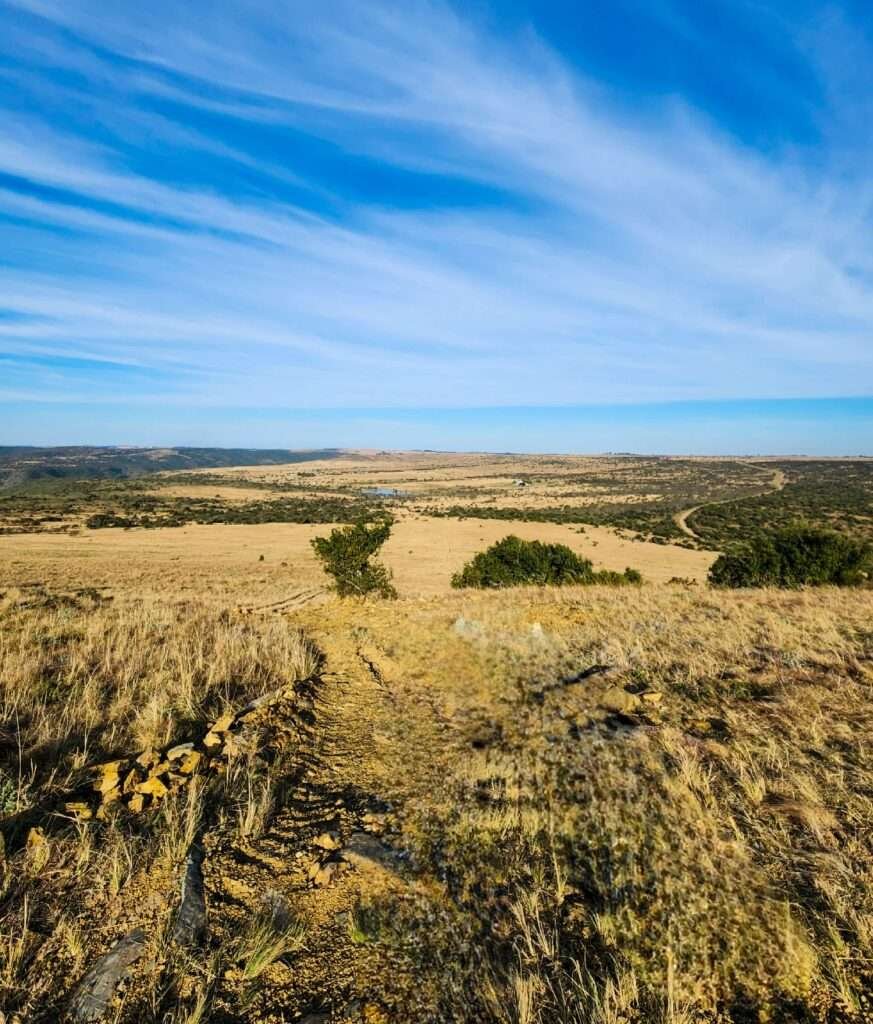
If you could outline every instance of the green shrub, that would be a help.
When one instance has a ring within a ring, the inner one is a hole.
[[[642,577],[636,570],[628,569],[623,573],[605,571],[594,572],[590,561],[578,556],[566,545],[527,541],[510,535],[474,557],[461,571],[452,577],[452,587],[499,588],[530,584],[537,585],[587,584],[602,583],[617,585],[642,582]]]
[[[376,593],[385,598],[397,597],[388,569],[379,563],[369,561],[390,535],[391,519],[383,518],[370,525],[363,521],[347,526],[334,529],[328,537],[317,537],[312,540],[312,545],[326,572],[334,577],[336,591],[341,596],[361,596],[371,593]]]
[[[637,570],[628,567],[621,573],[611,570],[600,570],[594,574],[593,583],[617,586],[625,585],[629,584],[638,585],[642,584],[643,580],[642,574]]]
[[[710,569],[709,580],[713,585],[724,587],[756,587],[771,586],[785,588],[830,584],[845,586],[859,586],[869,583],[873,574],[873,546],[831,530],[795,525],[757,536],[741,547],[720,556]]]

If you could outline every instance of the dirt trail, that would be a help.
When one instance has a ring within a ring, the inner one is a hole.
[[[697,541],[703,540],[688,524],[688,519],[695,513],[701,509],[708,506],[728,503],[739,499],[732,497],[703,503],[676,513],[673,518],[676,525],[685,535]],[[785,473],[781,470],[774,470],[770,485],[767,489],[745,497],[751,498],[764,496],[768,494],[775,493],[783,489],[787,481]]]
[[[431,997],[404,949],[367,940],[366,917],[381,901],[426,898],[427,883],[415,878],[399,837],[398,774],[395,752],[396,710],[390,684],[390,665],[377,648],[351,633],[320,635],[313,636],[326,655],[312,708],[312,722],[302,735],[281,806],[261,836],[241,840],[235,828],[219,829],[205,837],[204,877],[212,940],[229,946],[248,920],[277,912],[303,924],[303,949],[268,967],[259,990],[249,997],[239,971],[226,972],[214,995],[215,1019],[273,1022],[302,1020],[310,1024],[340,1021],[386,1022],[402,1009],[405,1020],[415,1020],[417,1006],[425,1017]]]

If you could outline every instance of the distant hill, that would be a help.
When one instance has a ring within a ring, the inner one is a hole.
[[[0,488],[7,489],[36,480],[70,478],[129,478],[166,470],[187,470],[239,466],[275,465],[340,457],[339,449],[299,450],[174,447],[164,448],[69,446],[47,447],[0,446]]]

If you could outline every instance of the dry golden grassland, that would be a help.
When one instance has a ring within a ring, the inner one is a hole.
[[[636,541],[604,527],[433,517],[413,502],[396,506],[393,533],[380,556],[394,572],[399,601],[341,601],[331,594],[308,542],[331,528],[289,523],[21,534],[0,537],[0,1009],[7,1022],[103,1019],[123,1023],[341,1024],[864,1024],[873,1018],[873,591],[715,592],[703,582],[714,552]],[[452,591],[449,578],[470,556],[508,533],[567,544],[603,569],[640,568],[644,586]],[[308,487],[457,486],[496,480],[494,457],[374,455],[342,461],[226,472],[229,492],[295,476]],[[126,950],[129,956],[95,1004],[95,973]],[[205,920],[183,928],[192,895],[201,894]],[[544,478],[552,463],[531,459]]]
[[[702,588],[650,586],[473,593],[365,604],[328,598],[291,615],[241,614],[216,602],[144,601],[120,587],[112,603],[86,592],[9,587],[3,599],[0,662],[3,708],[4,867],[0,1005],[25,1019],[58,1020],[86,969],[120,937],[141,925],[148,949],[116,991],[109,1018],[123,1021],[240,1020],[409,1021],[862,1021],[873,953],[873,776],[870,771],[873,596],[848,592],[717,594]],[[286,693],[219,766],[137,816],[114,804],[101,819],[62,812],[60,802],[93,777],[91,765],[200,735],[224,710],[274,690]],[[209,933],[202,948],[180,949],[171,939],[181,871],[193,840],[203,847]],[[314,676],[314,704],[294,682]],[[571,682],[591,665],[613,668]]]
[[[311,538],[330,531],[330,525],[270,524],[258,526],[240,525],[190,526],[150,530],[89,530],[78,536],[44,533],[0,536],[0,584],[33,580],[66,586],[71,579],[114,590],[132,588],[141,596],[160,596],[168,591],[198,600],[224,599],[259,605],[280,601],[298,592],[324,588],[326,581],[311,548]],[[451,578],[474,554],[512,532],[524,538],[562,542],[600,567],[622,572],[628,565],[639,569],[647,580],[661,582],[677,577],[703,581],[716,553],[628,540],[616,531],[598,527],[485,520],[455,520],[420,516],[401,508],[394,511],[398,519],[381,557],[394,573],[402,596],[428,596],[449,592]]]

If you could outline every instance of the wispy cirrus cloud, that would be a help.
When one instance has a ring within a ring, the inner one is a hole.
[[[76,377],[77,394],[102,394],[101,363],[141,366],[159,375],[166,402],[247,406],[504,405],[866,393],[873,378],[873,194],[866,146],[852,139],[854,160],[844,159],[845,132],[823,133],[814,145],[754,147],[686,96],[635,99],[591,75],[528,28],[509,33],[441,3],[336,3],[328,11],[288,2],[123,5],[17,0],[1,4],[9,66],[0,81],[0,209],[5,254],[0,273],[0,350],[15,357],[76,357],[90,362]],[[846,68],[833,82],[833,17],[799,25],[793,43],[821,84],[821,104],[846,94]],[[69,375],[28,363],[28,395],[62,396]],[[706,39],[669,4],[662,4],[665,22],[699,49]],[[855,51],[859,88],[871,83]],[[155,395],[153,378],[128,384]]]

